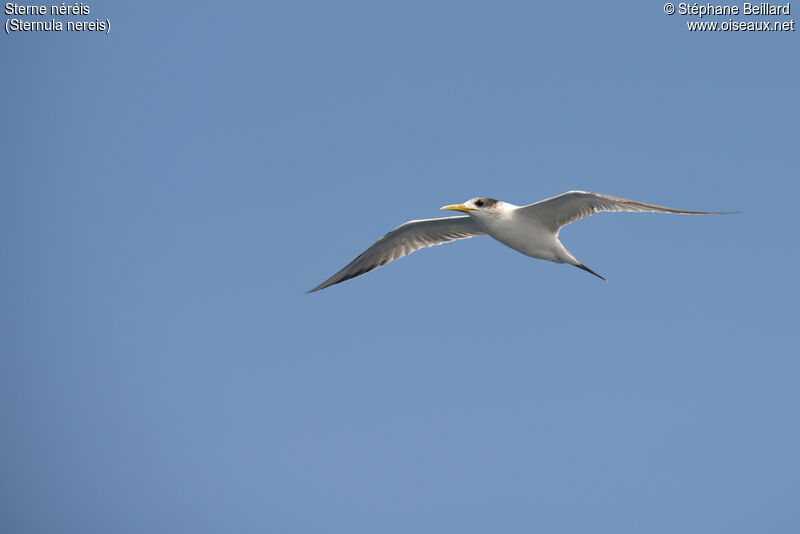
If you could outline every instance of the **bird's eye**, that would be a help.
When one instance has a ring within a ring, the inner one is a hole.
[[[479,199],[475,201],[475,205],[478,207],[483,207],[484,205],[484,201]]]

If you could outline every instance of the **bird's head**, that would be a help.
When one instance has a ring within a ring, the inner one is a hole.
[[[448,205],[441,208],[443,210],[459,211],[478,218],[489,217],[495,217],[501,215],[505,212],[508,205],[501,201],[484,197],[477,197],[469,200],[461,204]]]

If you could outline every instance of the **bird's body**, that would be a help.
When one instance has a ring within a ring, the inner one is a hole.
[[[567,262],[571,256],[562,245],[555,234],[550,231],[537,220],[524,210],[512,204],[503,202],[495,210],[480,212],[476,211],[471,215],[477,224],[490,236],[507,246],[523,254],[534,258],[561,263]]]
[[[634,201],[602,194],[579,191],[572,191],[524,207],[488,198],[474,198],[463,204],[446,206],[441,209],[465,212],[465,216],[410,221],[389,232],[336,274],[308,292],[317,291],[365,273],[419,249],[456,240],[483,235],[488,235],[507,246],[528,256],[553,262],[571,264],[605,280],[578,260],[565,248],[558,238],[559,231],[565,225],[598,212],[607,211],[651,212],[687,214],[720,214],[732,212],[705,212],[681,210]]]

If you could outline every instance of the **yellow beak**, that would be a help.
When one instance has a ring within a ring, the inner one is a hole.
[[[450,205],[444,206],[440,209],[445,210],[458,211],[466,213],[474,209],[463,204],[453,204],[455,205]]]

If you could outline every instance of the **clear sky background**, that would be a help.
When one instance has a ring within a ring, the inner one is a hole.
[[[0,183],[0,531],[18,533],[73,532],[478,533],[795,533],[800,531],[800,360],[798,356],[798,112],[800,33],[689,33],[685,17],[664,15],[662,2],[614,2],[94,2],[85,20],[111,19],[111,34],[43,33],[1,35],[3,126]],[[569,226],[560,234],[565,245],[609,283],[571,267],[529,259],[485,237],[427,249],[321,293],[304,295],[387,231],[407,220],[445,215],[438,207],[483,195],[523,205],[575,188],[686,209],[746,211],[725,218],[605,213]]]

